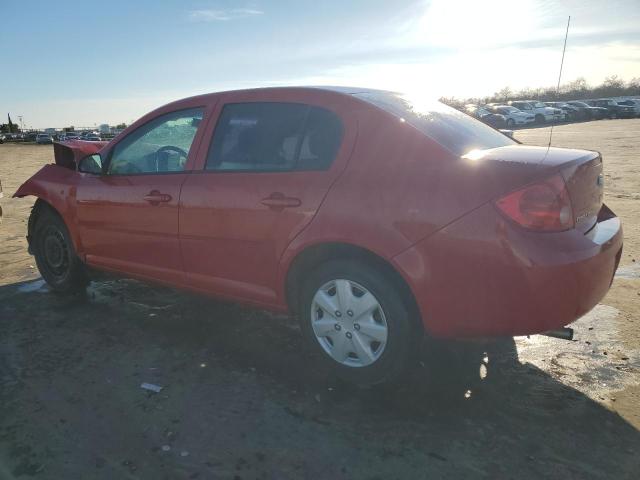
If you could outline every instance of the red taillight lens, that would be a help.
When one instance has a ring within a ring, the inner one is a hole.
[[[497,207],[510,218],[525,228],[541,231],[563,231],[574,227],[573,211],[566,185],[561,175],[557,174],[545,181],[529,185],[519,190],[513,192],[503,197],[496,202]]]

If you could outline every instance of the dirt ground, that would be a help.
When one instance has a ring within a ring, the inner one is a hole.
[[[297,325],[287,318],[126,280],[94,281],[83,298],[62,298],[47,291],[28,253],[24,236],[32,198],[10,199],[20,183],[53,158],[52,146],[0,145],[0,177],[4,191],[4,220],[0,227],[0,479],[26,478],[59,479],[299,479],[391,479],[480,478],[637,479],[640,472],[640,120],[610,120],[555,127],[553,145],[594,149],[604,153],[607,203],[624,221],[625,247],[620,270],[608,295],[593,311],[575,323],[576,339],[570,342],[538,336],[470,345],[425,346],[419,367],[407,381],[392,389],[356,390],[333,379],[304,348]],[[547,145],[548,128],[517,131],[515,136],[525,143]],[[158,394],[139,387],[144,381],[165,387]],[[428,376],[423,366],[438,363],[440,375]]]

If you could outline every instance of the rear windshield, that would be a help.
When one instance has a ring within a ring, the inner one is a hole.
[[[464,113],[460,112],[437,101],[418,101],[407,95],[389,92],[365,92],[355,94],[356,97],[366,101],[406,121],[444,147],[456,155],[461,156],[473,150],[494,148],[516,144],[516,142],[505,135]]]

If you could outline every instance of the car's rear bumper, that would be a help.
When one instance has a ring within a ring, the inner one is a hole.
[[[503,218],[492,205],[487,204],[394,258],[394,262],[411,285],[427,332],[436,337],[476,337],[507,336],[539,333],[567,325],[592,309],[607,293],[621,255],[623,240],[621,222],[606,206],[602,209],[597,225],[586,234],[573,230],[557,233],[534,233],[526,231]]]

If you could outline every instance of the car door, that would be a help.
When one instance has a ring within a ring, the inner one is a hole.
[[[276,303],[275,281],[280,257],[287,245],[312,219],[331,185],[346,165],[355,139],[356,125],[349,112],[340,110],[340,104],[331,109],[299,102],[247,101],[235,102],[231,99],[219,107],[218,117],[210,144],[202,143],[202,170],[195,172],[185,182],[181,199],[180,218],[180,240],[187,281],[194,288],[223,296],[267,305]]]
[[[124,137],[106,154],[104,172],[100,176],[83,173],[77,189],[77,217],[80,237],[87,264],[133,275],[174,284],[185,283],[178,238],[180,191],[193,163],[193,147],[203,116],[203,108],[197,107],[166,113],[153,118]]]

